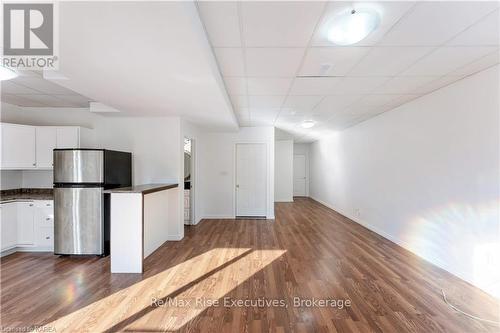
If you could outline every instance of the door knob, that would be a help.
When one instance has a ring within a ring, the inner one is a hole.
[[[236,188],[239,188],[239,185],[237,183]]]

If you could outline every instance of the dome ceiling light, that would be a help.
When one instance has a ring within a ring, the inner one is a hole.
[[[334,44],[342,46],[356,44],[365,38],[379,26],[380,22],[380,17],[377,12],[365,9],[355,10],[353,10],[337,16],[333,18],[327,31],[327,39]]]

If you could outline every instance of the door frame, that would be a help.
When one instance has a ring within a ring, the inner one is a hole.
[[[304,196],[299,196],[293,195],[293,197],[309,197],[309,165],[308,154],[304,154],[294,154],[293,157],[295,160],[295,156],[304,156],[305,170],[305,192]],[[293,177],[293,181],[295,184],[295,177]]]
[[[191,157],[190,161],[191,173],[191,177],[190,200],[190,217],[191,217],[189,225],[195,225],[199,222],[197,219],[195,206],[196,204],[196,194],[197,178],[196,180],[197,172],[196,149],[196,140],[192,137],[184,135],[183,139],[184,138],[191,140]],[[184,188],[184,181],[182,184],[183,194]],[[182,203],[184,200],[184,193],[182,196]],[[184,224],[184,217],[183,219],[183,226]],[[184,148],[182,153],[184,154]],[[182,211],[182,217],[184,216]]]
[[[266,168],[265,167],[266,173],[265,177],[266,181],[266,185],[265,202],[266,203],[265,214],[266,219],[270,218],[268,215],[269,209],[269,205],[268,200],[270,189],[269,187],[270,185],[269,154],[269,143],[265,141],[239,141],[234,143],[233,156],[233,162],[234,160],[233,168],[234,172],[233,173],[233,214],[236,219],[237,215],[237,191],[236,186],[238,174],[237,176],[237,146],[240,145],[255,144],[259,144],[264,145],[265,151],[264,155]]]

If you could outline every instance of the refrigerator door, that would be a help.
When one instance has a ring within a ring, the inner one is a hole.
[[[54,150],[54,183],[103,183],[104,179],[104,151],[100,150],[69,150]]]
[[[94,254],[99,255],[103,254],[104,234],[103,211],[103,189],[100,187],[56,187],[54,190],[54,254]]]

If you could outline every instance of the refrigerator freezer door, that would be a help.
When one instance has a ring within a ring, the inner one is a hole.
[[[104,152],[101,150],[54,150],[54,183],[103,183],[104,179]]]
[[[55,225],[54,232],[54,254],[94,254],[98,255],[103,254],[104,233],[103,212],[103,189],[95,187],[59,187],[54,189],[54,221]]]

